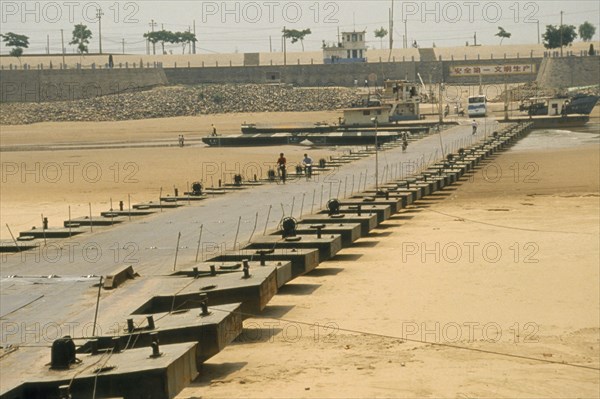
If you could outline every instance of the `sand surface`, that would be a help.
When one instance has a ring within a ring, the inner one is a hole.
[[[543,138],[531,136],[512,149],[482,165],[475,174],[427,199],[383,224],[379,229],[308,275],[295,280],[274,297],[261,318],[246,319],[244,335],[205,365],[201,375],[179,398],[238,397],[494,397],[600,397],[599,243],[600,153],[593,131],[588,140],[570,136],[554,145],[543,145]],[[252,162],[267,167],[275,162],[279,147],[226,149],[205,148],[193,142],[192,146],[135,149],[1,152],[3,170],[0,207],[2,239],[9,238],[6,223],[16,232],[39,224],[42,212],[54,227],[67,218],[69,205],[73,217],[87,215],[90,202],[95,214],[130,195],[132,202],[157,200],[162,186],[165,194],[208,176],[208,169],[226,179]],[[222,133],[238,132],[240,123],[267,119],[271,123],[305,120],[307,115],[228,115],[127,122],[42,124],[1,128],[1,145],[176,140],[178,133],[195,140],[206,134],[214,122]],[[306,148],[285,147],[288,163],[298,162]],[[336,113],[317,113],[310,117],[317,121],[336,119]],[[337,149],[309,150],[314,159],[334,153]],[[588,366],[597,370],[542,362],[546,360]],[[7,175],[5,167],[16,164],[18,173]],[[499,353],[479,352],[434,344],[450,345]],[[505,356],[501,353],[529,357],[543,361]],[[62,172],[57,180],[56,164]]]
[[[199,139],[212,133],[212,123],[217,129],[218,134],[239,134],[241,123],[298,123],[302,122],[311,123],[319,122],[338,123],[339,112],[333,111],[321,112],[299,112],[226,114],[204,115],[189,117],[165,118],[107,122],[49,122],[26,125],[5,125],[0,128],[0,146],[46,144],[107,142],[114,141],[120,142],[124,141],[139,142],[147,140],[171,140],[176,143],[179,134],[184,134],[187,139]]]

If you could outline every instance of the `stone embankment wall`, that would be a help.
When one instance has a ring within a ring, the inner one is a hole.
[[[600,84],[600,56],[590,56],[588,57],[545,58],[541,64],[539,73],[536,80],[539,85],[548,88],[560,88],[595,85]]]
[[[26,70],[0,70],[0,102],[40,102],[76,100],[129,92],[141,90],[167,84],[168,80],[163,70],[159,68],[144,68],[130,69],[124,68],[122,69],[62,69]]]
[[[569,57],[559,58],[539,58],[534,57],[497,59],[388,62],[328,65],[316,64],[301,65],[245,66],[162,68],[75,69],[55,70],[0,70],[0,102],[38,102],[75,100],[140,90],[162,85],[241,84],[289,84],[300,87],[343,87],[364,86],[365,79],[370,87],[381,86],[385,79],[406,79],[417,82],[419,75],[425,83],[445,83],[451,85],[478,85],[480,81],[484,85],[525,83],[537,81],[541,86],[557,88],[598,84],[600,80],[600,56]],[[512,73],[476,74],[472,70],[483,67],[498,69],[512,68]],[[526,65],[528,73],[522,72]]]

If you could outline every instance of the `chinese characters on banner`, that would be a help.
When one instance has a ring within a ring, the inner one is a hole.
[[[536,64],[508,64],[506,65],[502,65],[456,66],[450,66],[450,76],[474,76],[483,75],[524,74],[536,73]]]

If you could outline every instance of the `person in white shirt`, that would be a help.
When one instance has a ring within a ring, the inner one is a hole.
[[[306,175],[307,177],[311,177],[312,173],[312,166],[313,160],[306,154],[304,154],[304,158],[302,161],[302,165],[304,166]]]

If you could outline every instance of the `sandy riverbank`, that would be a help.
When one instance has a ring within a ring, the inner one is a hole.
[[[250,319],[245,322],[246,330],[240,340],[209,361],[197,381],[177,397],[182,398],[263,397],[410,397],[522,397],[598,397],[600,356],[599,281],[599,155],[597,139],[593,144],[539,150],[525,144],[491,160],[470,178],[423,201],[417,206],[385,223],[381,229],[306,276],[283,288],[268,306],[263,319]],[[486,353],[415,342],[420,340],[494,352]],[[593,370],[543,362],[564,362],[597,368]],[[541,361],[505,356],[499,353],[535,358]]]
[[[598,397],[599,379],[597,371],[413,342],[421,340],[549,360],[599,367],[599,292],[598,288],[599,156],[597,140],[571,148],[570,139],[555,146],[521,145],[491,161],[471,178],[423,201],[420,205],[385,223],[379,230],[307,276],[295,280],[273,299],[264,315],[275,319],[249,319],[242,338],[206,364],[201,378],[180,394],[179,398],[218,397]],[[96,214],[132,194],[132,202],[157,200],[161,186],[166,193],[206,176],[206,168],[216,166],[213,182],[223,169],[238,171],[249,162],[273,164],[279,151],[278,147],[226,149],[191,147],[180,148],[7,152],[1,153],[3,165],[16,163],[20,169],[16,175],[4,176],[1,195],[2,238],[7,238],[6,222],[15,232],[39,224],[42,212],[55,227],[67,218],[70,204],[73,217],[87,215],[89,202]],[[189,138],[200,138],[214,122],[223,134],[239,132],[240,122],[266,120],[272,123],[303,121],[309,116],[316,121],[335,121],[336,113],[225,115],[124,122],[39,124],[1,128],[2,145],[174,139],[182,132]],[[290,164],[298,161],[305,149],[299,147],[284,148]],[[103,177],[96,184],[95,166],[83,173],[84,165],[98,164]],[[331,150],[309,151],[314,159],[331,154]],[[21,175],[23,161],[28,171],[40,164],[40,172]],[[54,164],[62,165],[60,180],[52,173]],[[74,162],[72,182],[65,162]]]
[[[94,215],[109,209],[111,198],[115,209],[121,199],[127,208],[129,194],[132,202],[157,201],[162,188],[164,194],[172,194],[176,186],[181,193],[194,181],[202,180],[207,187],[218,185],[219,178],[230,182],[234,173],[241,173],[251,178],[254,174],[265,175],[267,170],[274,165],[280,151],[284,151],[290,165],[296,165],[307,150],[315,160],[337,153],[337,149],[309,150],[303,147],[208,148],[198,142],[211,131],[211,124],[215,124],[220,135],[239,133],[241,123],[267,121],[271,123],[335,121],[336,113],[330,112],[304,113],[284,113],[228,114],[204,116],[116,122],[66,122],[11,126],[3,126],[0,133],[1,146],[31,146],[54,144],[84,144],[103,142],[145,142],[171,140],[174,145],[182,132],[191,144],[183,148],[125,148],[109,150],[25,151],[1,153],[2,169],[0,212],[2,223],[0,234],[1,239],[10,239],[7,223],[15,235],[35,225],[41,225],[41,214],[49,218],[50,226],[58,226],[68,219],[69,207],[73,218],[88,215],[90,202]]]
[[[321,112],[236,113],[228,114],[202,115],[197,116],[106,122],[50,122],[27,125],[12,125],[2,126],[0,134],[1,146],[18,145],[103,142],[114,141],[135,141],[171,139],[176,143],[179,133],[190,139],[204,137],[212,132],[212,123],[217,128],[219,134],[239,134],[241,123],[314,123],[319,122],[338,123],[339,112],[333,111]]]

